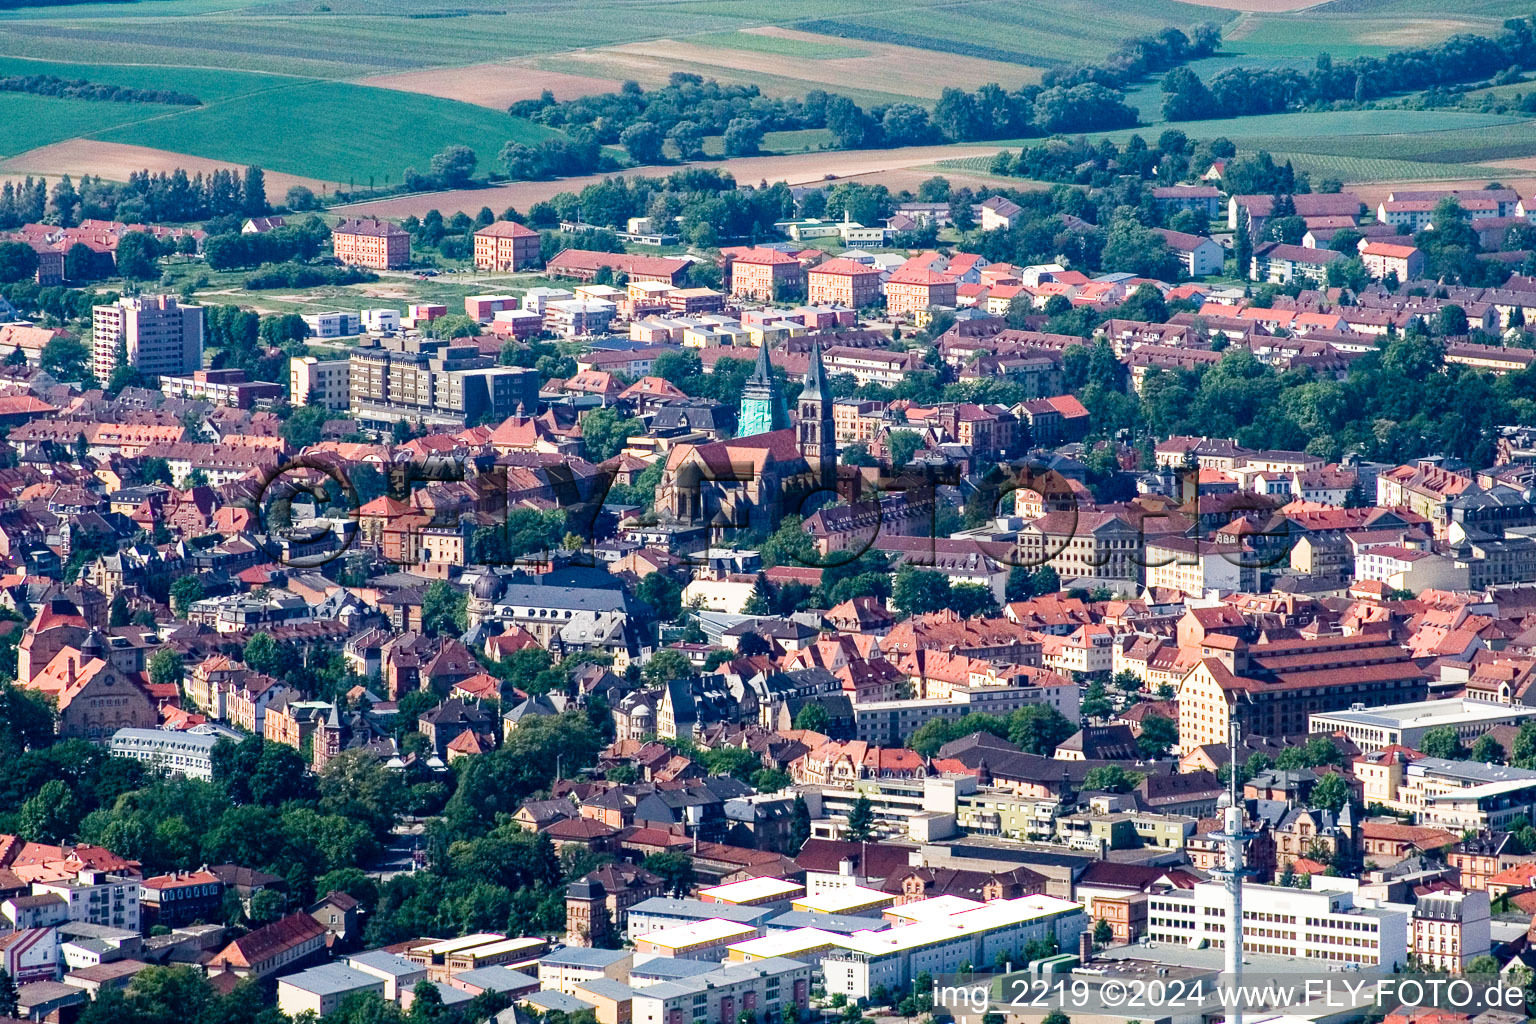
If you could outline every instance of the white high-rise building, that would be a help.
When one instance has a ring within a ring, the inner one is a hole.
[[[92,369],[99,381],[105,384],[117,364],[121,349],[126,355],[127,362],[148,377],[185,375],[201,368],[204,332],[204,307],[196,305],[180,305],[174,296],[126,296],[114,304],[93,306]]]

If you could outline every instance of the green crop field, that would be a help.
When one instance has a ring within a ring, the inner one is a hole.
[[[304,82],[212,106],[179,109],[174,114],[102,132],[96,136],[106,141],[148,146],[334,181],[400,181],[403,169],[411,165],[425,173],[432,155],[455,143],[469,146],[478,153],[483,167],[493,165],[506,141],[536,142],[556,132],[484,107],[427,96],[334,82]]]
[[[1131,6],[1114,0],[1074,0],[1070,17],[1064,15],[1063,5],[1042,0],[985,0],[977,3],[938,7],[906,7],[879,11],[866,15],[839,14],[797,26],[808,30],[852,38],[914,46],[1040,66],[1089,61],[1103,56],[1126,37],[1155,31],[1167,26],[1188,27],[1204,21],[1224,22],[1234,18],[1233,12],[1164,0],[1144,0]]]
[[[835,59],[868,56],[869,50],[841,44],[758,34],[739,32],[709,33],[688,36],[688,42],[692,44],[755,52],[809,60]]]
[[[122,125],[129,121],[182,111],[186,108],[152,104],[125,104],[45,97],[16,93],[2,93],[0,97],[0,123],[6,126],[0,133],[0,157],[11,157],[40,146]]]

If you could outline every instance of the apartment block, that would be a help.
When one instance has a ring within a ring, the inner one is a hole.
[[[807,298],[811,304],[837,304],[855,309],[874,304],[880,296],[880,269],[846,258],[831,259],[811,269],[807,275]]]
[[[165,396],[204,400],[216,405],[249,410],[259,402],[281,401],[287,394],[281,384],[248,380],[243,369],[198,370],[187,375],[162,376],[158,385]]]
[[[725,965],[711,972],[647,985],[635,989],[632,1000],[632,1019],[635,1024],[690,1024],[700,1021],[710,1024],[734,1024],[745,1015],[751,1018],[773,1021],[781,1019],[785,1006],[794,1006],[803,1014],[807,1009],[814,968],[809,964],[781,956],[747,963]]]
[[[539,233],[514,221],[500,221],[474,232],[474,262],[477,269],[498,272],[513,271],[536,264],[540,256],[540,238]]]
[[[333,251],[336,258],[343,263],[379,269],[403,269],[410,264],[410,235],[404,229],[390,222],[376,219],[347,219],[338,224],[332,234]]]
[[[121,354],[144,375],[155,377],[181,375],[202,368],[204,309],[199,305],[180,305],[173,295],[123,297],[116,304],[93,306],[92,327],[93,335],[92,368],[99,381],[107,381]]]
[[[290,383],[289,392],[293,405],[319,405],[331,410],[346,410],[349,402],[351,364],[349,360],[320,360],[312,356],[291,358],[290,363]]]
[[[57,894],[67,901],[69,920],[135,931],[140,930],[140,880],[85,868],[72,878],[33,883],[33,894]]]
[[[481,355],[477,345],[414,337],[364,341],[350,354],[349,406],[356,418],[371,426],[385,427],[402,420],[458,429],[483,418],[499,422],[519,412],[532,413],[538,406],[538,373],[526,368],[496,366],[493,359]]]
[[[758,248],[737,256],[731,263],[731,295],[767,302],[772,301],[781,289],[797,289],[805,284],[805,270],[796,258],[779,250]]]

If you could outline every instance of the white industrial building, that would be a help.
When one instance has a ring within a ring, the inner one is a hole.
[[[1014,960],[1029,942],[1054,939],[1060,949],[1072,949],[1088,922],[1081,904],[1036,893],[1011,900],[995,900],[954,913],[922,915],[922,901],[899,908],[912,918],[911,922],[880,931],[863,931],[838,937],[836,948],[821,955],[825,989],[829,994],[842,992],[851,1000],[869,997],[875,989],[903,991],[924,971],[933,975],[958,971],[964,965],[993,964],[1000,953]]]
[[[1313,877],[1313,886],[1331,886],[1307,890],[1271,885],[1244,884],[1242,888],[1243,944],[1245,953],[1276,955],[1355,965],[1378,965],[1393,969],[1406,963],[1409,907],[1391,904],[1357,906],[1351,880]],[[1154,895],[1148,901],[1147,937],[1154,943],[1166,942],[1197,948],[1224,948],[1231,896],[1222,883],[1202,882],[1186,890],[1174,890]]]
[[[1309,732],[1328,734],[1343,733],[1367,754],[1396,744],[1418,750],[1426,733],[1438,728],[1451,728],[1466,745],[1498,725],[1510,724],[1517,727],[1525,720],[1536,717],[1536,707],[1463,698],[1450,698],[1372,707],[1356,704],[1347,710],[1317,713],[1309,715]]]

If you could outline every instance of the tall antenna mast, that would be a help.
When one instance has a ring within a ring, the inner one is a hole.
[[[1246,829],[1246,817],[1238,775],[1240,768],[1238,757],[1240,728],[1237,712],[1238,704],[1233,703],[1229,723],[1229,779],[1223,816],[1223,829],[1214,837],[1224,842],[1224,864],[1213,872],[1224,881],[1228,895],[1224,972],[1237,1001],[1227,1009],[1225,1024],[1242,1024],[1240,991],[1243,957],[1243,932],[1242,891],[1243,879],[1253,873],[1245,864],[1244,848],[1256,835]]]

